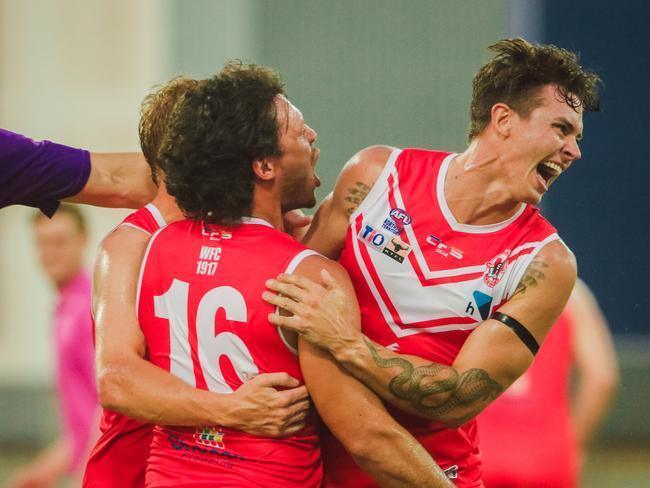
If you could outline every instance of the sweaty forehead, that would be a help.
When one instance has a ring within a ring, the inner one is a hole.
[[[282,132],[286,131],[290,127],[294,127],[302,123],[303,117],[299,109],[292,104],[284,95],[276,95],[275,102],[277,114],[278,126]]]

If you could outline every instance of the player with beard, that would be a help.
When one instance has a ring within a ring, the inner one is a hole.
[[[282,231],[282,215],[291,209],[315,205],[314,189],[319,183],[314,171],[319,149],[313,146],[317,134],[305,123],[301,112],[285,98],[282,84],[274,72],[263,67],[233,63],[218,74],[188,91],[169,129],[162,154],[168,190],[189,219],[174,222],[154,234],[144,257],[138,291],[138,316],[152,362],[195,388],[228,395],[249,379],[261,373],[285,372],[305,382],[324,421],[356,459],[383,486],[450,486],[431,458],[386,412],[376,396],[336,366],[331,357],[306,343],[296,344],[296,339],[269,324],[266,316],[274,310],[260,298],[267,278],[285,270],[316,278],[323,267],[333,274],[351,296],[353,289],[342,267],[307,249]],[[146,476],[146,486],[217,486],[320,487],[322,475],[316,417],[311,416],[305,428],[285,439],[251,434],[211,423],[200,428],[156,426]]]
[[[305,387],[285,373],[262,374],[248,382],[232,394],[217,394],[193,388],[178,378],[160,369],[147,360],[146,345],[135,314],[135,296],[139,266],[151,235],[166,224],[183,217],[172,197],[166,191],[163,171],[158,164],[160,146],[175,109],[187,91],[200,81],[184,78],[175,78],[147,96],[142,104],[139,132],[142,149],[158,187],[156,198],[149,204],[130,215],[100,243],[94,274],[93,298],[99,395],[104,410],[101,422],[101,436],[93,450],[85,470],[83,486],[89,488],[106,488],[118,486],[143,487],[146,463],[152,438],[153,422],[189,425],[212,423],[240,429],[252,434],[273,436],[288,435],[303,427],[305,412],[309,406]]]
[[[293,318],[271,315],[270,322],[300,333],[303,338],[329,351],[339,364],[395,407],[394,415],[427,449],[458,487],[482,487],[477,429],[473,418],[528,368],[538,348],[565,305],[576,279],[576,259],[535,206],[558,176],[581,156],[578,144],[583,132],[582,112],[598,109],[597,75],[582,70],[574,53],[549,45],[533,45],[521,39],[505,39],[490,47],[496,56],[479,70],[473,81],[469,146],[462,154],[446,152],[374,146],[360,151],[344,166],[333,193],[321,205],[304,243],[340,263],[350,272],[361,309],[361,334],[357,305],[347,303],[348,291],[326,276],[324,286],[297,276],[281,276],[268,285],[285,296],[266,294],[267,300],[295,314]],[[328,486],[374,486],[331,438],[323,447]]]

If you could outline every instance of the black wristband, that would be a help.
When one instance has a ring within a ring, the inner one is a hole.
[[[507,315],[500,312],[494,312],[490,318],[501,322],[514,331],[515,333],[535,356],[538,351],[540,346],[528,329],[515,319]]]

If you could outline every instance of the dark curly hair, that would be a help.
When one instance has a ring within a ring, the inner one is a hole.
[[[230,61],[220,73],[199,83],[188,90],[168,129],[161,153],[161,160],[166,173],[167,190],[173,196],[186,216],[193,219],[224,225],[236,224],[251,210],[254,181],[253,160],[281,155],[274,97],[285,92],[282,82],[276,71],[257,65]]]
[[[177,77],[158,87],[143,99],[140,110],[140,118],[138,129],[141,148],[145,158],[151,169],[152,179],[157,183],[160,166],[160,150],[168,127],[173,117],[174,110],[189,89],[197,84],[197,80],[181,77]]]
[[[492,105],[501,102],[506,103],[521,116],[525,117],[541,103],[535,94],[543,86],[553,84],[558,87],[558,92],[564,101],[576,111],[581,107],[586,111],[598,111],[600,107],[597,89],[600,82],[599,75],[582,69],[576,54],[553,45],[532,44],[522,39],[504,39],[488,47],[495,54],[494,58],[480,69],[473,79],[473,92],[470,110],[470,124],[469,137],[470,141],[484,130],[490,122]]]

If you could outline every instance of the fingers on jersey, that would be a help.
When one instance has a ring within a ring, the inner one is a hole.
[[[284,372],[279,372],[277,373],[268,373],[260,374],[256,376],[251,380],[259,383],[273,387],[277,386],[289,388],[294,388],[297,390],[300,390],[300,388],[295,388],[300,385],[300,381],[292,377],[288,374]],[[305,397],[306,395],[306,388],[305,390]],[[289,391],[294,391],[292,390],[286,390]]]
[[[305,311],[305,307],[300,303],[293,300],[285,296],[277,295],[268,292],[264,292],[262,296],[265,301],[272,304],[294,315],[290,317],[285,315],[276,314],[275,312],[268,314],[269,321],[275,325],[279,325],[300,332],[300,323],[302,323],[302,315]],[[295,319],[290,321],[284,319]]]
[[[272,386],[284,373],[270,373],[256,377],[245,383],[233,393],[238,397],[230,414],[233,419],[233,427],[253,435],[272,437],[283,437],[305,426],[305,420],[310,407],[307,390],[304,385],[295,388],[284,390],[277,390]]]

